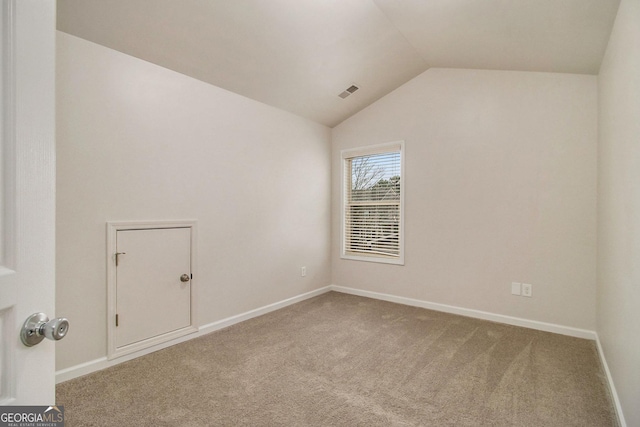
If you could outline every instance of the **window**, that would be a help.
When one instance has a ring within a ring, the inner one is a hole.
[[[343,185],[343,243],[342,258],[398,264],[404,264],[403,237],[403,202],[404,182],[403,172],[404,154],[404,142],[396,142],[341,152],[344,165]]]

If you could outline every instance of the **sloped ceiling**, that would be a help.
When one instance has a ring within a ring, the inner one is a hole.
[[[58,0],[58,29],[71,34],[173,70],[332,127],[424,71],[431,67],[466,68],[597,74],[620,0],[179,0]],[[353,83],[361,88],[345,99],[337,96]]]

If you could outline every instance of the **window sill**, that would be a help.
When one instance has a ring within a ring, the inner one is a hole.
[[[399,265],[404,265],[404,259],[402,256],[396,259],[370,256],[361,256],[341,254],[341,259],[348,260],[369,262],[386,264]]]

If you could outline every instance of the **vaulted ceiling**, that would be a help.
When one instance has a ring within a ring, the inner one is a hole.
[[[488,69],[589,74],[598,73],[620,0],[146,0],[58,0],[58,29],[71,34],[173,70],[332,127],[424,71],[431,67]],[[344,99],[338,96],[353,83],[360,89]]]

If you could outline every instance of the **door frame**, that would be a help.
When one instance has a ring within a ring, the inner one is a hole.
[[[197,264],[197,220],[163,220],[161,221],[113,221],[107,222],[107,245],[106,252],[107,274],[107,334],[108,346],[107,359],[111,360],[123,356],[139,352],[139,356],[149,353],[158,349],[156,346],[199,331],[197,320],[197,274],[196,270]],[[117,232],[127,230],[171,229],[172,228],[190,228],[191,244],[191,252],[190,256],[191,268],[190,303],[191,307],[190,318],[190,325],[186,327],[124,346],[116,348],[116,326],[115,322],[117,306],[117,274],[115,261],[117,248]]]
[[[13,116],[15,105],[14,94],[15,90],[14,61],[15,6],[13,1],[1,1],[0,6],[0,21],[2,34],[0,56],[0,165],[2,169],[0,173],[0,278],[15,276],[15,210],[6,208],[15,205],[16,196],[15,191],[15,125]],[[5,289],[0,282],[0,342],[4,345],[0,346],[0,405],[7,405],[15,399],[16,376],[5,374],[14,371],[15,359],[13,346],[4,344],[18,329],[13,303],[17,297],[14,289]],[[5,300],[10,301],[11,305],[5,306]]]

